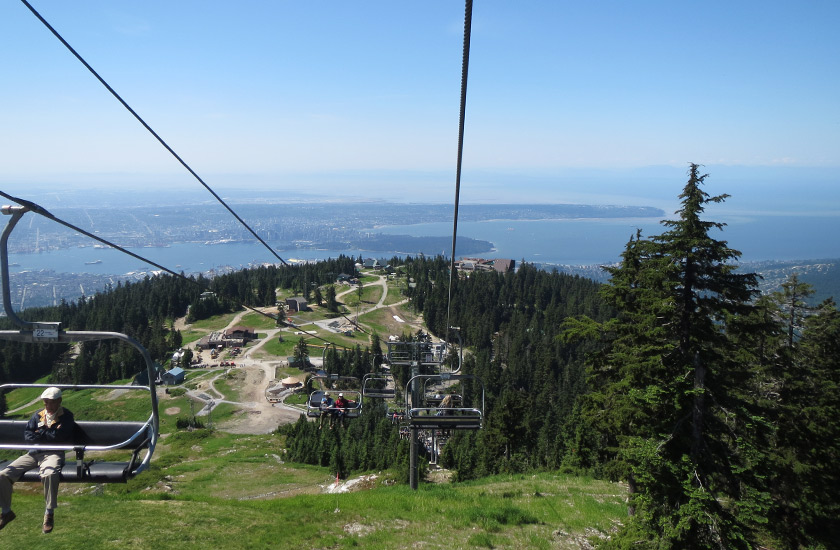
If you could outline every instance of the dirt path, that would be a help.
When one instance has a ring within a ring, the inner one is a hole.
[[[381,309],[389,309],[391,318],[394,322],[385,322],[387,328],[396,334],[402,334],[407,327],[411,332],[415,332],[423,328],[422,317],[418,318],[415,322],[409,322],[401,318],[397,315],[399,306],[409,302],[407,298],[392,304],[385,304],[388,294],[387,275],[379,275],[379,280],[363,285],[364,287],[373,286],[382,286],[383,288],[381,295],[377,303],[368,308],[360,310],[359,315],[366,314]],[[350,293],[357,292],[357,288],[353,287],[336,294],[337,299]],[[327,322],[317,322],[318,325],[325,329]]]
[[[240,392],[240,412],[231,419],[219,424],[216,428],[231,433],[254,434],[270,433],[280,425],[296,422],[301,414],[301,410],[279,403],[269,403],[265,397],[265,390],[269,382],[274,376],[274,366],[269,365],[264,362],[260,361],[235,369],[243,376]]]
[[[281,329],[268,329],[264,338],[253,346],[245,349],[241,357],[235,360],[237,367],[232,369],[219,369],[208,372],[206,377],[202,376],[197,388],[187,393],[203,406],[198,416],[212,415],[212,410],[220,404],[225,403],[233,404],[237,409],[233,417],[216,425],[217,429],[231,433],[252,434],[270,433],[280,425],[296,422],[303,412],[301,409],[289,406],[282,403],[269,403],[264,395],[269,384],[275,377],[276,368],[283,363],[279,358],[263,359],[254,357],[256,353],[264,344],[277,336]],[[383,308],[390,309],[392,319],[397,319],[399,311],[397,307],[406,301],[385,305],[388,292],[386,276],[380,276],[379,280],[364,286],[379,285],[383,287],[382,295],[376,304],[366,309],[363,313]],[[217,388],[216,383],[219,379],[226,376],[232,377],[228,384],[236,389],[238,396],[227,396]],[[400,320],[389,323],[399,334],[405,326],[416,330],[422,325]],[[249,311],[242,311],[233,317],[225,329],[236,326]],[[175,324],[176,328],[183,330],[188,327],[180,318]],[[337,297],[357,290],[350,289],[337,295]],[[198,353],[193,342],[190,346]],[[313,363],[317,363],[316,358],[312,358]]]
[[[188,391],[188,395],[203,406],[197,416],[212,416],[212,410],[222,403],[228,403],[237,406],[237,411],[232,418],[216,425],[217,429],[231,433],[254,434],[270,433],[280,425],[296,422],[302,410],[279,403],[274,404],[267,401],[265,391],[269,383],[275,376],[276,367],[282,362],[278,359],[255,359],[250,356],[275,336],[281,329],[269,329],[265,338],[252,347],[246,348],[242,356],[235,360],[237,367],[232,369],[219,369],[211,371],[207,377],[202,377],[196,389]],[[216,383],[220,378],[232,376],[230,385],[237,388],[238,397],[228,396],[216,388]],[[236,314],[223,330],[236,326],[249,311],[243,311]],[[176,327],[186,328],[182,318],[176,321]],[[190,346],[198,353],[193,342]]]
[[[203,417],[212,416],[212,411],[222,403],[233,404],[237,408],[234,417],[216,425],[217,429],[231,433],[258,434],[270,433],[280,425],[296,422],[302,410],[279,403],[269,403],[265,397],[265,390],[274,373],[274,366],[261,361],[256,361],[250,364],[230,369],[219,369],[210,373],[209,377],[200,381],[196,389],[186,392],[191,398],[203,405],[197,416]],[[231,376],[230,384],[236,387],[239,395],[236,399],[220,391],[215,384],[218,379]]]

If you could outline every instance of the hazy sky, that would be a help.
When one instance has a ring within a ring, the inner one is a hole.
[[[660,205],[678,195],[689,161],[705,164],[714,191],[762,199],[768,211],[799,205],[839,213],[840,123],[840,1],[542,1],[475,0],[461,200],[465,202],[613,202]],[[31,0],[34,7],[211,186],[265,188],[274,193],[300,191],[418,201],[451,202],[454,192],[464,6],[460,1],[158,1]],[[201,199],[209,196],[19,1],[0,3],[0,189],[36,200],[32,194],[95,186],[137,190],[156,188],[193,190]]]

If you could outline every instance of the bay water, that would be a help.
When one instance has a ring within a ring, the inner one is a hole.
[[[577,266],[617,262],[626,242],[641,228],[643,237],[659,234],[666,230],[656,218],[597,219],[529,220],[495,220],[459,223],[458,235],[493,242],[494,250],[475,255],[488,258],[507,258],[534,263]],[[713,218],[728,225],[721,231],[711,231],[714,238],[728,241],[730,246],[741,251],[743,261],[830,259],[840,258],[840,216],[803,215],[744,215]],[[132,251],[176,272],[194,273],[205,272],[224,267],[239,268],[262,263],[278,262],[260,243],[179,243],[166,247],[139,248]],[[151,272],[156,268],[113,249],[92,246],[27,254],[9,254],[11,273],[46,269],[58,272],[120,275],[132,272]],[[282,243],[270,243],[285,261],[334,258],[340,255],[386,258],[395,255],[394,251],[360,250],[289,249]],[[370,227],[371,232],[417,236],[452,236],[452,222]],[[435,251],[448,256],[451,250]]]

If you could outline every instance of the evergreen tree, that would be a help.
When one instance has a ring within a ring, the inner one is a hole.
[[[585,403],[586,416],[606,435],[605,448],[613,448],[618,470],[629,479],[631,518],[619,534],[604,545],[615,548],[748,548],[750,527],[761,519],[768,503],[763,479],[757,478],[758,438],[762,435],[751,392],[751,373],[737,359],[742,353],[727,329],[734,320],[752,312],[751,300],[755,293],[756,276],[736,273],[735,261],[741,254],[708,234],[714,229],[722,229],[723,224],[700,220],[706,204],[724,202],[726,195],[710,196],[700,189],[707,175],[699,175],[698,166],[691,164],[677,219],[662,222],[668,230],[656,238],[631,240],[603,295],[622,314],[615,320],[601,325],[583,321],[572,327],[579,332],[601,331],[607,346],[589,362],[593,391]]]
[[[378,372],[380,366],[384,360],[384,357],[382,351],[381,340],[379,335],[375,330],[370,337],[371,346],[370,344],[370,352],[372,356],[372,361],[373,367],[372,372]]]
[[[793,273],[782,285],[782,290],[772,294],[779,307],[779,313],[785,327],[785,346],[789,351],[789,356],[794,353],[804,325],[804,320],[814,308],[808,306],[805,300],[814,293],[813,287],[809,284],[800,281],[797,274]]]
[[[329,285],[326,289],[326,306],[329,311],[336,313],[338,312],[338,303],[336,297],[336,291],[334,285]]]
[[[181,368],[187,368],[191,366],[193,357],[193,352],[191,348],[186,348],[183,353],[181,360]]]
[[[309,353],[308,346],[304,338],[301,337],[296,344],[294,350],[294,360],[297,367],[303,369],[308,365],[309,361]]]
[[[777,409],[775,419],[776,434],[770,457],[770,484],[773,500],[770,512],[770,526],[786,549],[835,547],[840,536],[840,457],[840,424],[836,421],[840,414],[840,311],[831,299],[820,304],[813,315],[801,319],[801,336],[795,335],[796,353],[786,357],[785,367],[778,371],[779,378],[774,386]],[[794,302],[793,295],[803,296],[810,289],[798,285],[794,277],[783,290],[780,297],[788,297],[782,302],[789,305]],[[795,316],[788,307],[783,313],[786,326]]]

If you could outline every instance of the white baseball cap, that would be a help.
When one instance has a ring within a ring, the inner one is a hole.
[[[61,398],[62,394],[61,388],[53,387],[49,387],[43,391],[40,397],[42,399],[48,399],[53,400]]]

